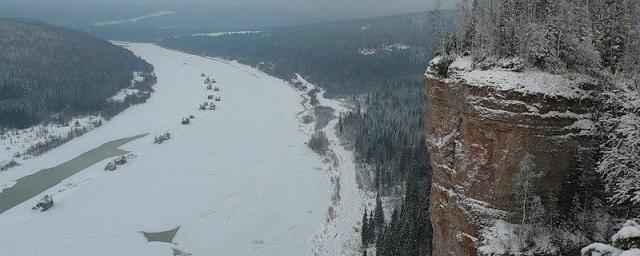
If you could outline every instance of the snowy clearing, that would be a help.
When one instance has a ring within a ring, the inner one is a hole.
[[[361,55],[367,56],[371,56],[376,54],[380,52],[387,52],[402,51],[407,50],[411,48],[412,47],[407,44],[403,43],[393,43],[389,44],[384,44],[378,48],[359,48],[358,51]]]
[[[7,187],[19,178],[61,163],[110,141],[146,133],[151,134],[120,147],[138,156],[111,172],[104,171],[106,159],[64,180],[59,184],[0,215],[0,254],[6,255],[86,255],[172,255],[178,251],[195,255],[310,255],[317,251],[322,255],[338,255],[345,242],[353,238],[353,227],[361,215],[358,193],[349,152],[336,151],[340,167],[330,166],[304,144],[310,136],[307,128],[299,122],[299,113],[304,111],[300,95],[283,81],[266,75],[258,70],[233,62],[195,56],[165,49],[149,44],[125,44],[127,48],[154,65],[158,81],[153,96],[144,104],[133,106],[96,129],[38,157],[25,161],[22,165],[0,173],[0,183]],[[326,169],[339,173],[341,180],[347,180],[341,187],[342,202],[337,206],[338,219],[327,223],[327,209],[331,204],[331,187]],[[156,233],[178,228],[172,243],[148,242],[142,232]],[[56,205],[46,212],[35,212],[30,209],[43,194],[52,194]],[[209,94],[223,97],[214,111],[198,111],[198,105],[206,101]],[[221,92],[206,90],[201,72],[216,79]],[[169,131],[172,138],[161,144],[153,144],[153,137]],[[332,122],[325,128],[333,145],[338,145]],[[189,125],[181,125],[179,120],[191,114],[195,117]]]
[[[69,136],[75,136],[76,131],[87,132],[93,130],[96,126],[104,121],[102,117],[98,116],[84,116],[73,118],[67,123],[62,125],[50,123],[48,124],[41,124],[28,128],[17,130],[7,130],[0,134],[0,167],[6,162],[15,161],[19,164],[34,157],[30,152],[35,145],[48,143],[47,142],[57,138],[64,140],[70,139]],[[0,178],[0,189],[7,185],[4,180]]]
[[[143,77],[141,72],[135,72],[134,70],[133,74],[133,78],[129,87],[125,88],[124,88],[119,91],[113,96],[108,99],[109,101],[118,102],[123,102],[127,96],[137,94],[140,90],[136,89],[135,87],[136,83],[144,81],[144,77]]]
[[[233,31],[229,32],[219,32],[205,33],[195,34],[191,36],[203,36],[216,37],[232,35],[240,35],[255,34],[259,34],[262,32],[260,31]]]

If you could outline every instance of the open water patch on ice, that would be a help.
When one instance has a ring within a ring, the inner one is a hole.
[[[119,149],[119,147],[145,136],[148,134],[141,134],[136,136],[120,139],[105,143],[96,148],[81,154],[73,159],[51,168],[43,169],[30,175],[18,179],[13,186],[3,189],[0,193],[0,214],[29,199],[60,183],[65,179],[105,159],[125,154],[130,152]]]
[[[147,240],[149,242],[156,242],[173,243],[173,240],[180,228],[180,226],[177,227],[169,230],[158,232],[150,232],[140,231],[144,236]]]

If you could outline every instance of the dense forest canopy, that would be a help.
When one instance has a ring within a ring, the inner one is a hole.
[[[120,89],[130,86],[134,71],[142,72],[144,76],[149,76],[153,67],[127,50],[103,40],[84,33],[62,28],[31,20],[17,19],[0,19],[0,93],[0,127],[25,127],[50,119],[53,114],[65,116],[88,113],[96,113],[107,108],[110,103],[106,100]]]
[[[640,69],[638,56],[640,52],[640,6],[635,0],[564,0],[560,1],[538,0],[529,1],[525,0],[462,0],[458,3],[457,17],[453,31],[449,33],[442,46],[444,51],[460,54],[471,54],[477,66],[481,68],[491,68],[501,59],[515,58],[526,65],[554,73],[576,72],[593,74],[605,71],[627,78],[633,78],[638,83]]]

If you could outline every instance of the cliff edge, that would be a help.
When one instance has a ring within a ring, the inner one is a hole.
[[[591,168],[595,165],[593,156],[597,150],[593,112],[597,102],[590,92],[596,83],[587,77],[578,75],[556,75],[535,71],[515,72],[507,69],[477,70],[472,68],[470,57],[459,57],[443,70],[438,68],[442,58],[435,58],[425,74],[428,97],[426,137],[433,173],[431,192],[431,220],[433,224],[433,255],[457,255],[500,254],[488,241],[497,224],[502,222],[519,223],[523,219],[532,203],[527,200],[532,195],[538,195],[542,205],[557,207],[557,198],[562,197],[564,180],[579,168]]]

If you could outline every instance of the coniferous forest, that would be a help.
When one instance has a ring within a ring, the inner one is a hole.
[[[15,128],[23,128],[45,121],[63,120],[75,115],[103,113],[107,118],[118,113],[130,103],[135,103],[136,99],[131,98],[125,103],[113,103],[106,100],[121,89],[131,85],[134,71],[141,72],[146,82],[144,86],[149,91],[154,79],[152,75],[153,67],[127,50],[96,37],[83,33],[42,23],[38,21],[19,19],[0,19],[0,80],[0,127]]]

